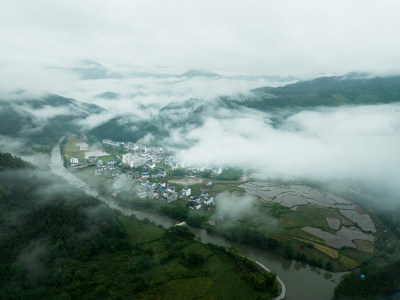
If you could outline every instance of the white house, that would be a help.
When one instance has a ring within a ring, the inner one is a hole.
[[[135,167],[141,166],[145,164],[146,164],[147,160],[146,158],[135,154],[127,153],[128,154],[124,154],[122,158],[122,162],[132,168]]]
[[[190,196],[191,194],[191,188],[188,188],[186,187],[182,189],[182,195],[185,196]]]
[[[79,160],[78,157],[73,156],[73,157],[70,158],[70,164],[73,165],[79,164]]]
[[[169,192],[168,192],[166,197],[167,201],[167,203],[170,203],[178,199],[178,195],[177,193]]]

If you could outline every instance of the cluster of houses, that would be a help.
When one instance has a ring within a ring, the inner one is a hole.
[[[156,199],[165,200],[168,204],[176,200],[180,197],[186,197],[191,194],[190,188],[185,188],[181,195],[175,190],[175,187],[171,186],[166,183],[154,183],[147,180],[143,180],[139,181],[140,184],[137,189],[137,194],[141,199],[148,198],[152,198]]]
[[[132,168],[134,168],[146,165],[147,168],[153,169],[155,168],[155,164],[152,156],[147,154],[141,154],[143,153],[137,154],[127,153],[122,156],[122,163],[123,163]]]
[[[203,207],[210,207],[215,205],[214,197],[212,197],[207,193],[203,192],[200,196],[191,196],[188,198],[189,206],[192,209],[197,209],[197,210]]]
[[[179,168],[183,168],[193,174],[197,174],[206,170],[211,170],[211,176],[216,176],[222,173],[223,168],[218,166],[210,165],[199,167],[191,166],[184,162],[177,162],[174,153],[176,152],[172,149],[165,149],[162,147],[157,147],[147,146],[137,143],[126,142],[128,143],[113,141],[105,138],[101,143],[115,148],[123,146],[124,150],[128,151],[128,153],[124,154],[122,158],[122,163],[132,168],[144,166],[150,169],[154,169],[156,164],[163,162],[165,166],[166,166],[173,170]]]
[[[154,163],[158,163],[162,161],[164,156],[165,156],[165,152],[163,147],[159,147],[147,146],[141,144],[128,142],[124,144],[124,150],[128,151],[132,153],[139,153],[146,154],[151,157],[151,158]]]
[[[118,142],[107,139],[105,139],[101,142],[105,145],[108,145],[114,148],[117,148],[121,146],[119,145],[124,145],[124,142]]]
[[[94,169],[94,174],[96,175],[100,175],[104,173],[108,176],[106,177],[113,177],[121,175],[121,170],[116,165],[115,166],[116,162],[115,160],[110,160],[106,163],[102,163],[104,162],[100,159],[99,158],[96,162],[96,166]]]

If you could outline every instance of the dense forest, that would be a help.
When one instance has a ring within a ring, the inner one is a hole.
[[[173,227],[169,230],[154,225],[149,220],[139,221],[134,216],[126,217],[111,209],[94,198],[86,195],[60,179],[56,179],[33,167],[19,158],[7,153],[0,153],[0,299],[170,299],[193,299],[201,297],[220,299],[225,297],[231,299],[270,299],[280,291],[274,274],[263,271],[252,261],[241,256],[236,249],[227,249],[209,244],[205,245],[193,239],[193,233],[186,227]]]
[[[97,137],[100,141],[104,139],[112,139],[117,141],[130,142],[135,142],[144,137],[145,135],[150,134],[156,137],[168,136],[168,131],[162,127],[159,123],[154,120],[153,121],[141,120],[138,118],[135,120],[128,120],[134,116],[119,116],[116,118],[114,118],[92,129],[89,134]]]
[[[59,140],[62,136],[69,132],[79,132],[80,128],[77,123],[80,118],[84,118],[92,114],[97,114],[103,112],[103,109],[98,106],[77,101],[76,100],[52,94],[48,94],[38,98],[20,97],[11,101],[3,101],[7,99],[0,99],[0,134],[14,138],[24,143],[29,147],[25,147],[19,152],[29,152],[28,149],[43,152],[49,152],[53,144]],[[43,110],[48,110],[49,113],[43,114]]]
[[[388,295],[400,289],[400,260],[383,267],[375,265],[363,266],[358,270],[344,276],[335,290],[335,299],[377,299]]]

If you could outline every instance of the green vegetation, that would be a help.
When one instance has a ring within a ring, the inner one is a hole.
[[[154,121],[146,121],[132,118],[130,121],[128,116],[125,122],[126,123],[122,123],[123,118],[119,117],[118,118],[114,118],[95,128],[90,131],[89,134],[94,136],[100,141],[104,139],[111,139],[119,141],[130,142],[135,142],[143,137],[147,134],[151,134],[158,137],[161,136],[168,136],[168,132],[160,123],[158,127]],[[136,130],[132,130],[133,127]]]
[[[399,290],[400,286],[400,260],[383,267],[379,266],[375,264],[361,267],[357,272],[354,271],[344,276],[339,284],[335,289],[335,299],[377,299],[389,295],[389,294]],[[360,276],[364,274],[364,278]]]
[[[256,109],[265,110],[275,108],[289,107],[293,108],[300,107],[325,106],[353,105],[368,104],[375,104],[397,102],[400,98],[400,76],[389,77],[363,78],[359,76],[361,74],[350,74],[345,76],[331,77],[323,77],[308,81],[303,81],[281,87],[273,88],[267,87],[253,90],[257,99],[244,102],[242,104]]]
[[[18,138],[22,138],[26,143],[28,147],[23,147],[20,151],[29,153],[33,151],[46,152],[50,152],[54,144],[63,136],[69,132],[79,132],[80,128],[76,124],[76,119],[88,116],[91,113],[98,113],[103,110],[99,106],[83,103],[78,104],[75,100],[62,97],[57,95],[50,94],[38,99],[19,99],[11,102],[5,101],[0,101],[0,134],[3,135]],[[45,109],[49,106],[52,107],[65,107],[71,114],[64,114],[56,115],[45,120],[38,119],[31,111]],[[21,114],[21,107],[27,108]]]
[[[176,226],[168,230],[153,224],[148,220],[140,221],[133,217],[124,216],[70,186],[61,191],[59,182],[11,171],[0,173],[0,224],[2,233],[0,237],[0,299],[180,299],[269,299],[277,294],[278,286],[274,274],[264,272],[251,261],[223,248],[210,244],[203,244],[193,239],[193,234],[186,226]],[[7,169],[24,167],[19,159],[6,154],[7,160]]]
[[[79,158],[79,162],[84,162],[85,160],[85,152],[80,150],[79,149],[75,144],[83,142],[78,139],[77,139],[76,135],[71,135],[63,140],[63,142],[61,146],[61,152],[64,158],[69,163],[69,159],[74,156]]]
[[[3,152],[0,151],[0,171],[6,169],[17,169],[29,167],[33,166],[29,163],[21,159],[20,157],[14,156],[12,154]]]
[[[189,173],[186,169],[182,168],[178,168],[174,170],[170,170],[168,173],[168,176],[184,176],[188,174]]]
[[[222,171],[222,173],[216,176],[215,179],[220,180],[233,181],[238,181],[243,174],[243,173],[242,169],[234,168],[227,168]]]

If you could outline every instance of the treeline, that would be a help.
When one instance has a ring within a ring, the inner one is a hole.
[[[323,77],[308,81],[303,81],[281,87],[273,88],[269,87],[253,90],[257,98],[256,100],[243,101],[243,105],[262,110],[273,108],[292,107],[332,106],[347,105],[374,104],[397,102],[400,98],[400,76],[368,78],[361,78],[356,74],[343,76],[333,77]]]
[[[243,175],[243,171],[241,169],[235,168],[227,168],[222,171],[222,173],[216,176],[215,179],[219,180],[230,181],[234,181],[239,180],[242,175]]]
[[[386,296],[396,291],[400,290],[400,260],[384,267],[374,266],[373,265],[361,267],[357,272],[353,271],[343,277],[339,284],[335,289],[334,295],[334,299],[349,299],[347,298],[356,299],[375,299]],[[364,277],[360,276],[364,274]]]
[[[155,122],[147,121],[140,120],[132,118],[130,122],[127,115],[125,123],[121,123],[121,117],[115,118],[108,121],[89,131],[89,135],[95,136],[98,140],[109,139],[120,141],[129,142],[135,142],[143,137],[149,133],[155,137],[164,137],[169,135],[169,132],[160,124],[156,124]],[[134,126],[135,130],[131,130]]]
[[[0,171],[8,168],[9,169],[15,169],[22,168],[31,167],[33,166],[29,163],[21,159],[20,157],[14,156],[10,153],[0,152]]]
[[[305,263],[332,271],[333,269],[333,264],[328,260],[317,259],[311,256],[308,256],[301,251],[295,250],[291,241],[284,241],[268,235],[255,227],[249,226],[241,222],[233,222],[216,227],[213,231],[223,236],[229,240],[242,243],[261,249],[270,250],[289,259],[293,259],[297,261]],[[313,245],[309,243],[303,243],[302,247],[313,248]]]
[[[159,200],[149,199],[141,199],[130,192],[122,192],[117,195],[117,199],[119,203],[130,205],[141,208],[141,209],[155,211],[160,214],[166,215],[174,219],[187,222],[188,225],[195,227],[201,227],[207,219],[207,214],[196,210],[192,210],[188,207],[187,203],[181,200],[178,200],[168,204],[164,202]]]
[[[257,265],[255,261],[247,258],[241,255],[239,249],[234,247],[230,247],[227,252],[234,260],[236,264],[237,269],[241,272],[243,278],[257,290],[262,291],[272,291],[272,295],[277,295],[278,291],[278,286],[275,273],[270,273],[262,269]]]
[[[188,225],[199,228],[203,227],[209,232],[214,232],[231,241],[238,242],[261,249],[272,251],[289,259],[292,259],[331,271],[333,270],[333,264],[329,259],[325,260],[306,255],[301,251],[295,251],[291,241],[284,241],[268,235],[256,227],[250,226],[242,222],[232,222],[226,220],[216,227],[204,224],[209,217],[206,213],[195,210],[191,210],[184,201],[178,200],[168,204],[162,201],[151,199],[140,199],[129,192],[122,192],[117,195],[117,200],[121,203],[125,203],[146,210],[153,210],[160,214],[166,215],[176,220],[185,221]],[[313,245],[309,243],[303,243],[303,247],[313,248]]]
[[[1,229],[0,242],[0,299],[44,299],[47,295],[65,290],[66,295],[72,297],[76,278],[67,274],[68,265],[86,261],[101,251],[113,252],[131,247],[124,228],[118,220],[118,214],[96,200],[73,188],[63,189],[58,184],[48,179],[26,173],[9,171],[0,173],[0,225]],[[6,159],[7,164],[14,168],[23,167],[27,164],[20,159],[13,157],[7,153],[0,156]],[[33,168],[30,173],[36,173]]]

